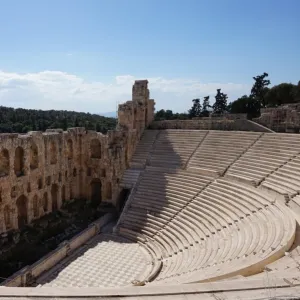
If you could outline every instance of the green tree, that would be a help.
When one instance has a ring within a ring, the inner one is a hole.
[[[211,97],[208,96],[204,97],[204,98],[202,106],[202,111],[201,115],[204,117],[208,117],[209,115],[209,108],[211,108],[211,106],[209,102],[209,98]]]
[[[266,107],[265,98],[265,97],[267,90],[266,88],[269,84],[270,86],[270,80],[266,79],[268,77],[268,73],[265,72],[261,75],[260,75],[253,77],[254,81],[255,81],[251,89],[251,93],[250,96],[253,100],[254,101],[259,103],[260,105],[260,107]]]
[[[193,104],[191,108],[188,112],[189,114],[189,118],[200,117],[201,115],[201,108],[200,99],[198,98],[192,100]]]
[[[222,89],[217,89],[217,93],[215,97],[215,102],[212,107],[215,114],[222,114],[226,111],[227,107],[227,101],[228,97],[227,94],[222,93],[221,90]]]
[[[269,89],[267,92],[264,97],[266,107],[275,107],[284,104],[289,103],[293,103],[297,102],[294,91],[295,91],[296,85],[295,85],[291,83],[283,83],[276,85]]]

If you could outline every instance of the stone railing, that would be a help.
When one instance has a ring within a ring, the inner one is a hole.
[[[11,276],[3,282],[2,282],[1,286],[18,287],[23,286],[27,286],[33,283],[38,276],[47,271],[53,267],[67,256],[72,252],[81,246],[89,240],[100,232],[102,227],[112,220],[113,216],[112,214],[106,214],[100,218],[89,225],[86,229],[82,231],[71,239],[63,242],[54,250],[49,253],[33,264],[25,267]]]

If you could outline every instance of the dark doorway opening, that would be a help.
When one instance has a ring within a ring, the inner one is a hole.
[[[127,201],[131,191],[130,189],[122,189],[119,195],[118,204],[119,202],[118,209],[120,214],[121,214]]]
[[[91,183],[91,204],[93,207],[97,207],[101,202],[102,198],[102,187],[100,179],[93,179]]]

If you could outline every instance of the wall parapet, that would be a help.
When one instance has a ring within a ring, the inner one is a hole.
[[[228,119],[222,118],[218,119],[212,118],[202,118],[204,119],[182,120],[174,120],[154,121],[149,125],[149,129],[159,130],[168,129],[178,129],[201,130],[216,130],[237,131],[247,131],[268,132],[272,131],[260,125],[250,121],[246,119]]]

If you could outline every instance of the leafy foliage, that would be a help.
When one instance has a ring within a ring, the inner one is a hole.
[[[215,102],[212,107],[213,107],[213,112],[217,114],[223,114],[227,109],[227,101],[228,97],[227,94],[222,93],[221,90],[222,89],[217,89],[217,93],[215,97]]]
[[[200,99],[198,98],[193,100],[192,99],[193,105],[192,107],[189,111],[189,117],[192,118],[196,117],[200,117],[202,112],[200,101]]]
[[[260,75],[253,77],[254,81],[255,81],[251,90],[250,96],[253,100],[255,102],[259,103],[261,107],[266,107],[265,99],[265,95],[267,90],[265,88],[271,83],[270,80],[264,78],[268,77],[268,73],[265,72],[261,75]]]
[[[209,110],[211,107],[210,103],[209,102],[209,98],[211,97],[207,96],[205,97],[204,98],[202,108],[202,116],[204,117],[208,117],[209,115]]]
[[[166,110],[162,109],[158,111],[157,111],[154,118],[156,120],[154,121],[169,120],[177,119],[181,120],[185,120],[189,118],[187,113],[177,113],[173,114],[172,110]]]
[[[50,128],[61,128],[64,130],[71,127],[84,127],[88,130],[95,130],[99,132],[105,133],[109,130],[114,129],[116,125],[116,119],[104,117],[96,114],[84,113],[69,111],[64,111],[52,110],[46,111],[20,108],[16,109],[7,107],[0,106],[0,132],[5,133],[10,133],[14,132],[19,133],[25,133],[29,131],[44,131]]]

